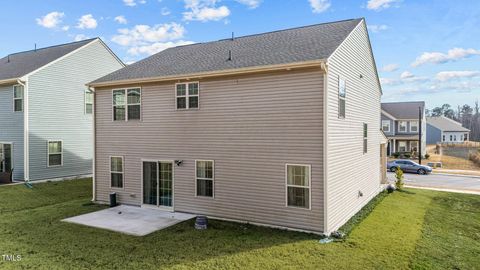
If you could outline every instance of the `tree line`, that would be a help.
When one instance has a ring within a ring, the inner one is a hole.
[[[476,100],[473,107],[467,104],[462,106],[458,105],[456,109],[449,104],[443,104],[442,106],[431,109],[426,109],[426,116],[444,116],[451,119],[461,123],[464,128],[470,129],[470,141],[480,141],[480,105],[478,100]]]

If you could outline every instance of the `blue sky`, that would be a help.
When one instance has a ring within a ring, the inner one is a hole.
[[[470,103],[480,98],[480,0],[447,1],[443,0],[341,0],[140,0],[94,0],[72,1],[50,0],[34,1],[18,0],[14,1],[6,0],[1,3],[2,11],[0,18],[0,55],[33,49],[35,42],[39,48],[91,37],[101,37],[121,59],[128,63],[141,59],[170,46],[229,38],[232,32],[239,36],[343,19],[365,17],[368,25],[373,48],[384,92],[383,101],[425,100],[429,108],[446,103],[454,105]]]

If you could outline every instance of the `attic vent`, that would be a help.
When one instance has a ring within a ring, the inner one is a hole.
[[[232,52],[233,51],[229,50],[229,53],[227,61],[232,61]]]

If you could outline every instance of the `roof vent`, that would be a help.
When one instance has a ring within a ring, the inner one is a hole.
[[[229,50],[229,55],[227,61],[232,61],[233,60],[232,56],[232,52],[233,51]]]
[[[231,41],[234,41],[234,32],[232,32]]]
[[[8,55],[7,58],[7,63],[10,63],[10,55]]]

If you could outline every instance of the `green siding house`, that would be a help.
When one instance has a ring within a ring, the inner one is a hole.
[[[13,179],[21,181],[76,177],[92,174],[93,108],[93,95],[85,84],[125,66],[106,45],[100,38],[87,40],[28,51],[11,54],[0,59],[0,172],[8,172],[13,170]]]

